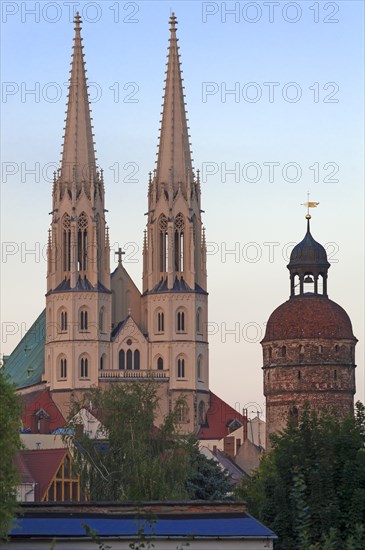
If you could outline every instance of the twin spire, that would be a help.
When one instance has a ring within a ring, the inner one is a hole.
[[[157,182],[172,183],[175,188],[181,182],[193,181],[193,172],[188,130],[182,74],[180,64],[178,42],[176,35],[177,20],[173,12],[170,18],[170,35],[162,117],[160,132],[156,174]],[[85,65],[81,34],[81,18],[78,12],[74,18],[75,30],[67,111],[61,166],[61,181],[68,182],[76,181],[78,185],[83,181],[88,180],[92,177],[96,180],[96,159],[94,145]]]
[[[72,62],[65,130],[61,166],[61,180],[67,182],[71,182],[75,180],[78,184],[82,181],[89,180],[96,177],[96,159],[94,147],[88,91],[85,65],[81,34],[81,17],[77,11],[74,21],[75,25],[74,29],[75,33],[72,58]]]

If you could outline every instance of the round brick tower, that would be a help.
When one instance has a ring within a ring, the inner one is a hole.
[[[289,418],[297,421],[303,406],[307,401],[311,408],[319,412],[325,408],[336,407],[341,415],[353,411],[355,388],[355,347],[357,340],[354,336],[350,319],[344,309],[327,297],[327,273],[330,266],[324,247],[314,240],[310,232],[310,215],[307,214],[307,232],[303,240],[293,248],[288,266],[290,274],[290,299],[274,310],[268,321],[264,338],[261,342],[263,349],[264,393],[266,398],[267,446],[270,447],[269,434],[284,429]]]

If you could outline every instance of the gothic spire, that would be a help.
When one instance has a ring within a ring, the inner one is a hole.
[[[75,27],[74,26],[75,34],[73,48],[71,74],[70,78],[67,113],[61,164],[61,180],[71,182],[74,178],[79,186],[81,181],[88,180],[91,176],[96,177],[96,161],[93,138],[87,81],[81,34],[81,18],[78,11],[74,19]]]
[[[189,178],[193,181],[192,167],[192,163],[184,98],[182,73],[180,64],[178,42],[176,35],[176,28],[177,20],[173,12],[170,18],[170,33],[168,57],[164,95],[162,118],[158,150],[157,167],[157,182],[161,183],[172,184],[174,189],[177,189],[180,182],[186,183]]]

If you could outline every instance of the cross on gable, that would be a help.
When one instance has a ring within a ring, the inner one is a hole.
[[[122,263],[122,255],[123,255],[126,253],[119,247],[117,251],[115,253],[116,256],[118,256],[118,264],[121,265]]]

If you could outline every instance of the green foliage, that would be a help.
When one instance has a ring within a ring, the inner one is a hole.
[[[275,546],[277,550],[355,550],[365,547],[365,416],[363,404],[357,404],[355,415],[342,418],[334,413],[323,412],[320,417],[310,411],[308,407],[303,411],[299,425],[289,424],[283,433],[272,437],[272,451],[263,457],[259,467],[251,479],[242,483],[238,491],[238,496],[246,500],[251,513],[276,532],[279,538]]]
[[[1,451],[0,470],[0,538],[6,537],[11,525],[16,509],[16,489],[18,481],[18,473],[14,463],[14,459],[16,452],[21,446],[19,431],[20,423],[20,406],[19,399],[12,385],[7,382],[3,374],[0,373],[0,423],[1,427],[0,436],[0,447]]]
[[[175,408],[158,429],[154,425],[159,405],[156,382],[147,381],[122,385],[116,384],[105,390],[97,388],[90,391],[81,403],[75,403],[69,425],[72,435],[67,437],[74,448],[74,457],[81,479],[81,484],[89,500],[109,501],[120,501],[177,500],[189,498],[206,498],[211,500],[215,494],[223,497],[224,489],[228,487],[225,474],[199,454],[195,438],[190,435],[181,435],[177,418],[177,411],[184,401],[183,397],[176,401]],[[75,414],[85,405],[89,406],[91,402],[102,423],[98,435],[100,439],[91,439],[86,433],[80,434],[77,424],[80,420]],[[203,494],[202,479],[203,471],[207,474],[207,486]]]
[[[194,500],[226,500],[231,499],[232,487],[229,474],[221,469],[218,463],[212,459],[208,459],[200,452],[197,444],[192,448],[191,457],[191,469],[186,484],[189,499]]]

